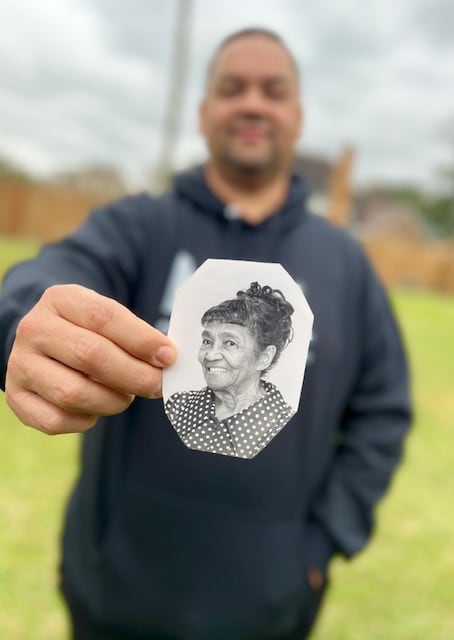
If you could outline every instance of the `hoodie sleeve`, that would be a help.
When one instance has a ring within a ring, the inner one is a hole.
[[[411,407],[406,357],[395,319],[383,288],[379,283],[367,260],[363,256],[363,276],[361,296],[361,330],[358,339],[360,347],[359,365],[355,381],[342,418],[338,445],[335,451],[333,464],[320,493],[314,503],[309,529],[309,540],[316,540],[312,550],[312,557],[324,569],[330,556],[337,551],[350,558],[365,546],[372,531],[374,523],[373,507],[384,494],[402,455],[404,437],[409,427],[411,419]]]
[[[143,225],[139,224],[137,218],[142,217],[145,206],[140,196],[126,198],[105,208],[96,210],[77,231],[60,242],[44,246],[37,258],[16,265],[6,274],[0,296],[0,387],[4,389],[7,362],[14,341],[17,325],[22,317],[36,304],[45,290],[52,285],[61,284],[80,284],[128,305],[133,288],[132,283],[136,282],[140,265],[140,243],[143,243]]]

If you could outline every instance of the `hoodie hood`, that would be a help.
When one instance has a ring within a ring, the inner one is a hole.
[[[174,179],[174,188],[179,195],[192,203],[197,209],[224,219],[231,219],[236,217],[231,203],[224,202],[215,195],[207,184],[204,173],[204,167],[201,166],[191,170],[177,174]],[[305,205],[310,189],[306,180],[302,176],[292,175],[287,199],[283,206],[261,224],[263,224],[279,215],[282,225],[284,216],[287,224],[293,224],[300,221],[306,210]]]

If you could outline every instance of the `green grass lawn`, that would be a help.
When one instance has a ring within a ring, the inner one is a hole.
[[[406,341],[412,367],[416,417],[412,432],[408,440],[404,463],[395,478],[391,491],[378,510],[378,527],[369,548],[350,563],[336,561],[332,568],[332,587],[329,600],[313,640],[448,640],[454,638],[454,555],[452,549],[454,538],[453,502],[454,494],[453,455],[454,417],[454,299],[433,294],[403,291],[394,293],[393,298]]]
[[[452,391],[454,376],[454,299],[426,293],[402,291],[394,293],[393,298],[409,350],[413,373],[416,419],[406,450],[405,462],[397,475],[390,493],[380,507],[377,531],[367,550],[352,562],[336,561],[331,570],[332,587],[313,640],[452,640],[454,636],[454,557],[452,545],[454,539],[453,510],[454,483],[453,470],[454,395]],[[0,396],[0,426],[2,437],[0,456],[0,640],[63,640],[67,637],[64,609],[55,589],[59,534],[64,503],[76,470],[78,437],[69,435],[50,438],[19,425]],[[13,242],[0,239],[0,273],[16,258],[32,254],[36,248],[32,242]]]

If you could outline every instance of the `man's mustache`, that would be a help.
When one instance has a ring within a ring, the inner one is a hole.
[[[251,126],[260,130],[267,134],[271,133],[273,129],[272,125],[270,121],[262,117],[250,116],[242,116],[244,117],[237,118],[231,122],[229,127],[229,131],[233,132],[237,132],[247,128]]]

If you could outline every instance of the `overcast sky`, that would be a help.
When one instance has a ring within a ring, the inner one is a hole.
[[[408,181],[425,186],[434,184],[437,171],[453,154],[442,131],[446,123],[454,117],[454,0],[195,0],[190,29],[190,61],[181,134],[175,155],[179,168],[204,157],[204,142],[198,137],[196,113],[207,60],[220,39],[233,30],[254,24],[275,29],[287,40],[302,68],[306,124],[301,149],[334,158],[347,143],[356,147],[355,178],[358,185],[387,180]],[[0,0],[0,154],[40,176],[89,163],[105,163],[117,166],[137,181],[156,166],[160,145],[177,0]]]

